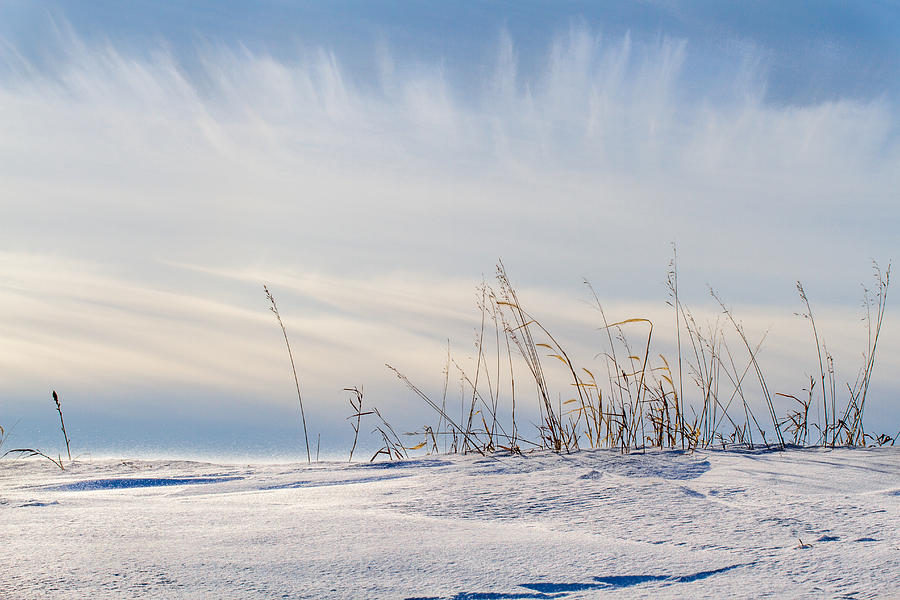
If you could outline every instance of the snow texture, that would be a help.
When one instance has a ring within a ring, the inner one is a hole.
[[[540,453],[523,456],[442,456],[387,463],[343,463],[222,465],[181,461],[77,461],[63,473],[47,461],[3,459],[0,470],[0,598],[400,598],[474,600],[666,597],[717,598],[900,598],[900,449],[887,449],[756,451],[652,452],[624,455],[608,451],[588,451],[567,455]]]

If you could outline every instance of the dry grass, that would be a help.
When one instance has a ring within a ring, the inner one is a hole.
[[[376,407],[364,411],[362,388],[349,388],[354,438],[349,460],[356,450],[363,416],[378,417],[373,432],[381,437],[381,447],[371,458],[405,459],[410,451],[477,453],[487,456],[496,451],[515,453],[536,449],[569,452],[582,448],[614,448],[627,452],[652,447],[692,450],[717,445],[756,446],[755,434],[764,446],[786,447],[785,433],[793,445],[808,446],[812,429],[819,432],[814,445],[835,446],[894,445],[900,435],[870,434],[864,428],[864,414],[886,312],[891,266],[884,270],[873,262],[874,287],[862,290],[867,338],[863,361],[854,381],[840,395],[834,359],[817,324],[804,285],[796,283],[804,312],[797,313],[810,322],[818,366],[801,395],[779,392],[775,395],[795,401],[780,419],[758,358],[767,333],[752,339],[734,313],[714,290],[709,290],[721,311],[716,319],[700,324],[682,300],[678,286],[677,254],[674,249],[667,275],[669,305],[673,310],[676,343],[674,360],[653,352],[654,322],[641,316],[609,321],[595,289],[585,280],[597,308],[598,324],[608,345],[593,357],[599,364],[580,365],[548,327],[525,307],[502,262],[498,263],[493,286],[483,282],[478,289],[479,323],[475,340],[475,371],[469,373],[451,357],[449,341],[440,402],[434,400],[394,366],[385,365],[437,415],[437,425],[403,435],[424,437],[422,442],[408,446]],[[264,291],[281,330],[290,361],[300,408],[308,461],[312,456],[299,380],[287,331],[272,293],[264,285]],[[524,434],[519,422],[522,403],[530,398],[540,416],[533,435]],[[458,372],[461,394],[460,419],[452,418],[447,404],[451,370]],[[65,470],[61,454],[55,458],[36,448],[16,448],[1,454],[42,457]],[[55,389],[51,395],[59,417],[69,463],[72,457],[60,399]],[[768,413],[762,424],[752,409],[754,405],[763,405]],[[821,406],[820,421],[811,420],[812,406]],[[0,450],[9,434],[0,426]],[[549,375],[563,373],[552,383]],[[317,438],[317,461],[321,437]]]
[[[67,452],[68,460],[71,461],[70,442],[66,430],[60,401],[57,393],[54,389],[52,392],[52,398],[55,404],[57,411],[59,415],[61,425],[61,429],[65,443]]]
[[[875,363],[876,352],[883,324],[890,281],[890,263],[884,272],[873,261],[873,278],[875,283],[874,292],[864,287],[864,306],[866,310],[867,345],[864,355],[864,365],[858,374],[855,384],[848,387],[849,395],[848,401],[842,417],[833,424],[832,444],[859,445],[866,445],[868,439],[874,439],[880,446],[890,442],[892,446],[900,433],[891,438],[882,433],[874,438],[864,432],[863,419],[867,395]],[[832,375],[832,400],[834,397],[833,364],[829,369]],[[838,413],[833,411],[836,419]]]
[[[21,457],[40,457],[48,460],[62,470],[65,470],[65,464],[60,453],[55,459],[40,449],[28,448],[16,448],[3,453],[0,458],[10,455],[17,455]],[[70,440],[67,435],[60,399],[56,391],[53,389],[51,397],[54,403],[60,419],[61,429],[65,442],[68,460],[71,464],[72,459],[70,449]],[[7,435],[1,426],[0,429],[0,447],[2,447]]]
[[[348,461],[352,462],[353,454],[357,445],[362,416],[374,413],[370,411],[363,412],[362,408],[363,402],[363,393],[361,389],[355,386],[352,388],[344,388],[344,391],[351,392],[351,396],[349,401],[355,413],[346,418],[349,419],[355,419],[355,422],[351,421],[351,425],[354,431],[354,438],[352,446],[350,450]]]
[[[527,309],[500,262],[497,267],[495,287],[484,283],[478,289],[480,318],[475,339],[474,373],[468,373],[448,356],[441,403],[433,400],[394,367],[387,366],[438,415],[438,425],[408,434],[431,436],[430,451],[438,451],[437,437],[445,439],[444,451],[489,453],[499,450],[517,452],[538,447],[566,453],[582,447],[619,449],[624,452],[650,447],[692,449],[721,445],[786,447],[785,434],[794,445],[808,445],[810,428],[819,430],[818,445],[894,444],[898,436],[869,436],[863,428],[863,415],[885,313],[891,271],[875,268],[875,290],[864,290],[868,339],[863,365],[843,404],[838,397],[834,361],[823,342],[803,286],[798,283],[805,318],[810,321],[819,360],[819,373],[811,378],[802,400],[795,394],[776,393],[797,403],[780,419],[759,358],[767,332],[753,340],[732,310],[712,288],[710,293],[720,308],[719,318],[700,324],[680,299],[676,255],[673,251],[667,279],[675,329],[676,355],[672,361],[652,351],[654,322],[641,316],[610,322],[593,287],[587,282],[599,315],[598,329],[604,332],[608,347],[595,355],[598,365],[578,365],[559,339]],[[462,420],[456,422],[447,413],[447,384],[451,362],[459,372],[463,391]],[[530,395],[540,417],[533,437],[524,434],[517,421],[517,408]],[[817,398],[822,407],[822,423],[810,423],[810,407]],[[762,405],[767,416],[760,421],[751,407]],[[550,375],[559,373],[561,379],[550,382]],[[568,389],[565,396],[551,390]],[[527,382],[518,381],[524,372]]]
[[[275,316],[282,331],[287,350],[289,357],[296,388],[297,395],[300,408],[308,461],[311,463],[311,455],[307,427],[300,388],[299,380],[296,369],[293,355],[285,326],[278,309],[276,301],[274,297],[265,284],[264,289],[267,298],[270,304],[269,309]],[[318,448],[317,450],[317,461],[318,459]]]

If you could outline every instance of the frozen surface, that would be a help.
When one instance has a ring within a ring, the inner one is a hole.
[[[523,457],[439,456],[394,463],[356,464],[225,465],[171,461],[78,461],[63,473],[44,460],[0,460],[0,598],[435,598],[476,599],[686,597],[696,598],[821,597],[873,598],[900,597],[900,449],[779,451],[775,452],[651,452],[624,456],[606,450],[565,455],[542,453]]]

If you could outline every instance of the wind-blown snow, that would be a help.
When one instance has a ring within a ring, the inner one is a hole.
[[[888,449],[759,451],[653,452],[623,456],[610,451],[589,451],[568,455],[538,453],[522,457],[441,456],[393,463],[355,464],[226,465],[165,461],[79,461],[62,473],[46,461],[5,459],[0,465],[0,596],[13,598],[134,597],[197,598],[435,598],[476,599],[642,597],[732,598],[737,597],[888,597],[900,594],[900,450]]]

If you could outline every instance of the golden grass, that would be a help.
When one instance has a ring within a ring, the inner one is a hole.
[[[448,356],[442,403],[438,404],[395,368],[387,366],[438,415],[438,426],[408,435],[426,435],[426,441],[413,448],[424,448],[430,435],[432,452],[438,450],[437,436],[454,442],[443,451],[488,453],[498,450],[521,452],[521,445],[567,453],[581,447],[617,448],[624,452],[650,447],[692,449],[715,445],[755,447],[757,437],[765,447],[786,448],[785,433],[794,445],[808,445],[810,427],[820,430],[817,445],[893,444],[898,436],[871,436],[863,429],[863,413],[884,318],[891,266],[884,273],[875,265],[875,291],[866,293],[868,340],[864,363],[841,411],[836,391],[834,363],[815,324],[809,301],[801,284],[797,283],[807,318],[811,322],[821,370],[805,389],[808,399],[785,393],[774,394],[798,402],[780,419],[758,357],[768,332],[753,340],[721,297],[710,287],[710,293],[721,310],[718,318],[701,326],[680,299],[675,248],[666,278],[676,331],[676,361],[652,352],[654,322],[641,316],[609,322],[594,288],[586,281],[601,317],[597,328],[605,333],[608,346],[596,355],[607,376],[598,380],[596,365],[577,365],[560,340],[535,316],[526,309],[501,262],[497,266],[495,287],[483,283],[479,288],[480,323],[476,335],[475,373],[467,373]],[[447,375],[452,361],[468,391],[463,421],[457,424],[446,412]],[[517,422],[516,406],[530,387],[540,418],[534,437],[524,436]],[[821,386],[823,423],[809,423],[810,409],[816,386]],[[552,392],[561,382],[550,382],[551,364],[561,365],[568,398]],[[761,403],[766,409],[768,423],[761,423],[751,408]],[[529,380],[524,387],[516,378],[518,361]],[[496,332],[489,346],[486,332],[491,321]],[[508,420],[504,423],[499,414],[506,401]],[[500,381],[509,379],[508,394],[502,393]],[[632,346],[634,339],[639,340],[638,352]],[[508,369],[502,369],[504,351]],[[683,339],[687,340],[687,352],[683,352]]]

